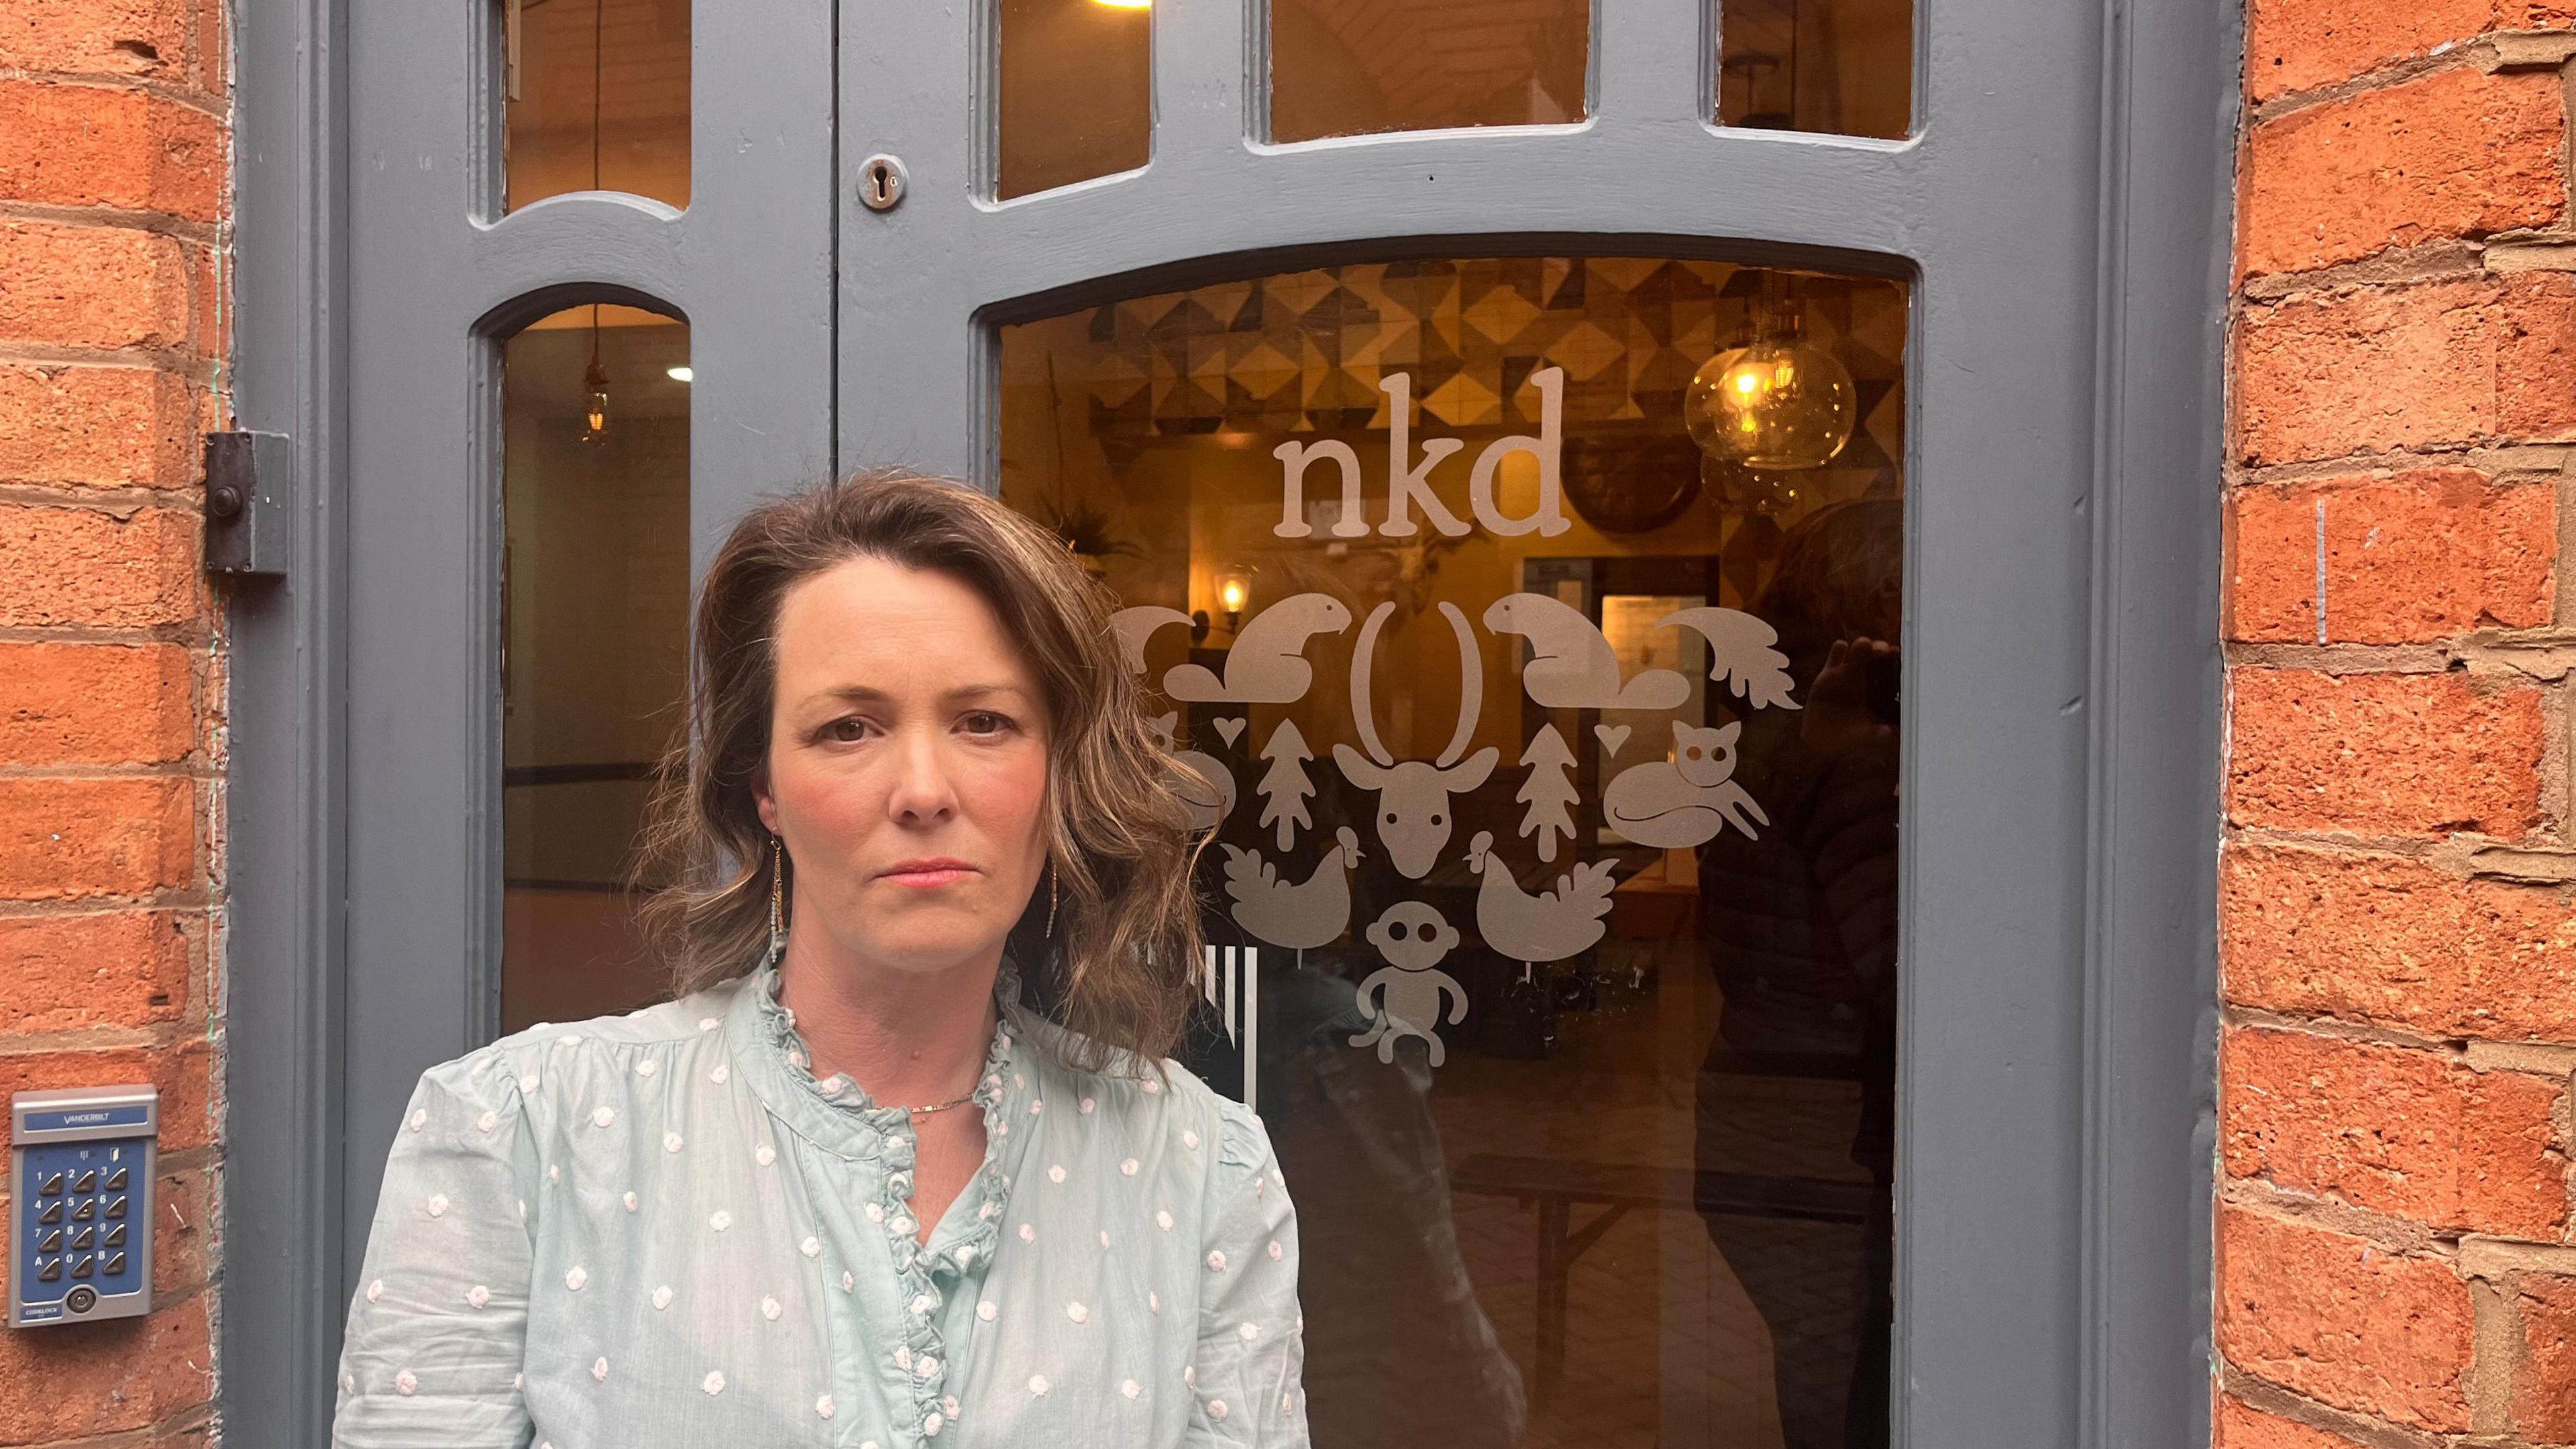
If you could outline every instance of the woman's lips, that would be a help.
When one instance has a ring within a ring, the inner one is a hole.
[[[952,859],[941,858],[899,862],[881,873],[879,878],[891,884],[918,889],[927,889],[951,884],[978,873],[977,868],[965,862]]]

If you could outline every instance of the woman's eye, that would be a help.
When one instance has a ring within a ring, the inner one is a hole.
[[[969,734],[1000,734],[1012,728],[1012,721],[1006,716],[990,712],[976,712],[966,715],[960,724]]]
[[[825,737],[838,742],[857,742],[865,738],[869,729],[868,721],[852,717],[837,720],[825,727]]]

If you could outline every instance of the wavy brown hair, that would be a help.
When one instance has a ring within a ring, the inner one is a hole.
[[[1108,622],[1113,601],[1052,534],[988,496],[952,481],[886,469],[820,485],[755,506],[737,522],[709,569],[694,605],[694,676],[681,731],[662,761],[634,880],[650,882],[639,915],[682,994],[749,972],[766,951],[773,856],[751,787],[766,760],[776,683],[775,630],[784,596],[799,581],[850,559],[873,558],[948,575],[977,590],[1021,648],[1044,690],[1050,721],[1044,826],[1062,898],[1051,938],[1023,927],[1013,939],[1051,944],[1040,986],[1074,1037],[1064,1048],[1082,1068],[1100,1069],[1122,1050],[1151,1064],[1175,1047],[1196,995],[1201,939],[1191,878],[1198,841],[1167,774],[1168,756],[1147,727],[1138,686],[1123,665]],[[795,863],[787,859],[783,886],[792,894]]]

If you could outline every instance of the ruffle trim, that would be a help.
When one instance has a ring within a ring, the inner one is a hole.
[[[893,1362],[910,1383],[917,1425],[926,1436],[936,1437],[956,1418],[957,1400],[945,1391],[951,1363],[936,1317],[948,1291],[992,1259],[1010,1190],[1002,1159],[1011,1131],[1008,1109],[1016,1095],[1014,1008],[1020,995],[1017,974],[1006,962],[995,984],[998,1023],[971,1101],[982,1110],[988,1144],[981,1165],[959,1197],[974,1204],[973,1215],[953,1238],[922,1244],[910,1204],[916,1166],[917,1137],[905,1108],[881,1106],[852,1080],[836,1076],[832,1086],[813,1078],[810,1054],[789,1010],[778,1000],[779,975],[775,965],[763,965],[752,977],[751,990],[762,1040],[778,1053],[791,1089],[864,1128],[883,1170],[871,1218],[886,1232],[904,1298],[905,1342]]]

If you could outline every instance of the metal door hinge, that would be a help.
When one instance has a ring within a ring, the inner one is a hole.
[[[204,562],[209,571],[233,575],[281,577],[286,574],[292,547],[292,501],[295,466],[293,442],[287,435],[234,431],[205,434]]]

